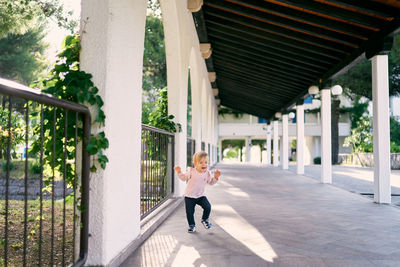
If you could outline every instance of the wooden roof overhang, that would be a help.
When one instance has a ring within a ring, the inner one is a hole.
[[[202,7],[199,11],[192,13],[201,45],[211,43],[212,54],[205,60],[208,71],[216,73],[216,81],[211,83],[213,88],[218,88],[221,105],[271,120],[277,111],[284,111],[308,95],[308,89],[310,85],[327,86],[332,79],[364,57],[369,58],[381,52],[390,50],[394,35],[400,27],[400,1],[392,0],[268,0],[204,0]]]

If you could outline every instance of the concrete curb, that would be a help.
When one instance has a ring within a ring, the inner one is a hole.
[[[121,265],[141,244],[162,224],[183,202],[183,196],[178,198],[170,198],[151,214],[141,221],[141,231],[138,237],[133,241],[121,252],[106,266],[111,267],[116,267]]]

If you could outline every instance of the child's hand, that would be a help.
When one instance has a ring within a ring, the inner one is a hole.
[[[180,166],[175,166],[174,169],[179,175],[181,173],[181,169]]]
[[[214,172],[214,176],[216,180],[218,180],[221,174],[221,173],[218,169]]]

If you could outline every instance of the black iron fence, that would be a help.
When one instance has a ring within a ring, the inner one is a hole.
[[[145,125],[142,125],[142,136],[141,171],[141,220],[153,211],[157,207],[172,195],[174,183],[173,184],[174,174],[174,134],[166,131]]]
[[[189,167],[193,166],[192,159],[193,156],[195,152],[195,140],[191,138],[187,137],[187,167]]]
[[[54,98],[8,80],[0,79],[0,255],[0,266],[82,266],[86,260],[88,244],[88,200],[90,157],[85,148],[90,137],[90,114],[88,109],[84,106]]]

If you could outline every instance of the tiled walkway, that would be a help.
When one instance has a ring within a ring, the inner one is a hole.
[[[211,221],[215,224],[211,230],[206,230],[200,225],[201,207],[196,208],[197,233],[193,234],[186,233],[187,226],[183,204],[149,237],[122,266],[172,266],[185,267],[189,266],[244,267],[269,266],[363,266],[400,266],[400,209],[394,206],[373,204],[372,200],[331,185],[322,184],[315,180],[304,176],[299,176],[290,171],[283,171],[277,168],[246,164],[220,164],[216,167],[222,171],[221,182],[207,188],[207,195],[212,205]]]
[[[338,165],[334,165],[332,168],[332,184],[339,187],[351,192],[354,192],[358,194],[362,194],[369,198],[373,198],[374,178],[374,169],[366,167],[358,167]],[[400,206],[400,170],[391,170],[391,182],[392,204]],[[305,167],[305,175],[320,181],[321,173],[321,165],[309,165]],[[296,172],[296,165],[289,165],[289,169],[294,172]]]

